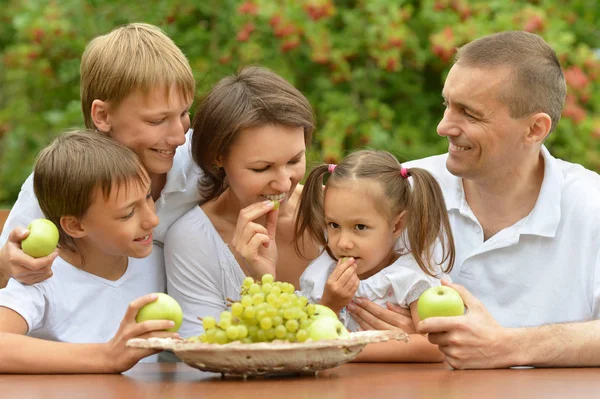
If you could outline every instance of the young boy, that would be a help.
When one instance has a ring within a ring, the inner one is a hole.
[[[186,58],[179,48],[158,28],[148,24],[133,23],[118,28],[107,34],[96,38],[88,44],[81,61],[81,101],[86,127],[103,132],[131,149],[138,155],[152,182],[152,195],[161,224],[154,231],[155,249],[148,266],[164,270],[162,243],[166,231],[174,221],[198,203],[199,195],[196,187],[199,176],[199,170],[192,161],[189,152],[189,109],[193,100],[195,85],[193,74]],[[51,265],[57,253],[36,260],[23,253],[20,243],[29,233],[25,228],[31,220],[43,216],[33,192],[33,176],[29,176],[4,226],[0,240],[0,286],[5,286],[7,279],[13,277],[27,285],[48,279],[52,274]]]
[[[165,290],[165,278],[162,271],[148,267],[143,259],[152,252],[152,231],[159,224],[150,190],[150,178],[135,153],[104,134],[92,131],[77,131],[60,135],[38,155],[34,170],[34,191],[45,216],[59,228],[58,256],[53,263],[54,278],[27,287],[11,278],[7,287],[0,291],[0,373],[100,373],[125,371],[154,351],[126,348],[125,343],[129,338],[155,336],[177,338],[177,334],[160,331],[172,327],[173,321],[148,321],[136,324],[135,317],[139,308],[157,298],[149,293]]]

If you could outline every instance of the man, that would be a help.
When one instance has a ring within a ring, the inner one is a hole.
[[[438,126],[438,134],[449,141],[448,153],[409,163],[407,167],[423,167],[435,174],[443,188],[456,245],[456,262],[450,277],[460,285],[446,283],[459,291],[468,310],[464,316],[426,319],[416,326],[416,332],[429,334],[429,340],[439,346],[449,364],[456,368],[492,368],[522,365],[547,366],[581,366],[600,365],[600,320],[600,296],[600,176],[579,166],[553,158],[542,143],[559,121],[566,93],[565,80],[556,54],[539,36],[524,32],[509,31],[483,37],[460,48],[445,83],[442,95],[446,106],[443,118]],[[412,330],[403,310],[395,309],[400,315],[362,300],[360,306],[350,306],[365,328],[389,328],[394,326]]]

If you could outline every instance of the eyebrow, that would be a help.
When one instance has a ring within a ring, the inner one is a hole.
[[[468,105],[461,102],[455,101],[452,103],[466,110],[475,116],[480,117],[484,117],[484,114],[480,111]],[[446,103],[447,99],[444,94],[442,94],[442,98],[443,98]]]
[[[249,163],[249,165],[260,163],[271,164],[275,163],[274,162],[265,160],[257,160]],[[307,151],[305,150],[301,150],[301,151],[292,157],[291,159],[294,159],[299,157]]]
[[[125,210],[132,207],[133,206],[137,203],[141,201],[139,200],[135,200],[133,201],[125,206],[124,206],[119,209],[124,210]],[[146,195],[146,196],[150,194],[151,194],[151,186],[150,186],[148,191]],[[146,198],[145,196],[144,198]]]

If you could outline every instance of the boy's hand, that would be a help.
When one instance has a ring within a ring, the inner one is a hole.
[[[354,296],[358,288],[360,281],[357,275],[357,267],[354,258],[341,258],[333,272],[328,279],[320,303],[331,308],[334,312],[339,313],[351,300]]]
[[[170,320],[151,320],[137,323],[135,319],[138,312],[143,306],[154,301],[158,298],[155,294],[148,294],[137,299],[130,303],[125,315],[115,336],[107,344],[106,361],[111,370],[119,373],[123,372],[131,368],[143,358],[154,354],[160,352],[160,350],[136,348],[127,347],[126,344],[129,339],[157,337],[164,338],[179,338],[179,334],[164,331],[174,326],[174,322]]]
[[[34,258],[24,253],[21,247],[21,241],[29,235],[29,230],[22,227],[17,227],[11,231],[6,243],[0,250],[0,274],[8,278],[12,277],[23,284],[30,285],[46,280],[52,276],[51,266],[58,254],[58,250],[44,257],[38,258]]]

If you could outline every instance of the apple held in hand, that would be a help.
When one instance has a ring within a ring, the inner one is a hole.
[[[149,320],[172,320],[176,325],[166,331],[170,332],[177,332],[181,325],[183,317],[182,309],[181,308],[177,301],[167,294],[161,293],[155,293],[158,297],[155,301],[143,306],[138,312],[136,319],[138,323]]]
[[[316,319],[308,326],[307,330],[309,338],[315,341],[319,340],[336,339],[342,339],[349,338],[349,333],[343,324],[339,320],[337,317],[322,317]]]
[[[417,306],[419,317],[423,320],[429,317],[458,316],[464,314],[464,303],[459,293],[453,288],[446,286],[439,286],[435,287],[432,287],[423,292],[419,298]]]
[[[39,218],[41,219],[34,219],[28,226],[29,234],[25,239],[21,241],[21,245],[23,252],[32,257],[37,258],[43,257],[49,255],[56,249],[59,239],[59,231],[54,223],[47,219]]]

